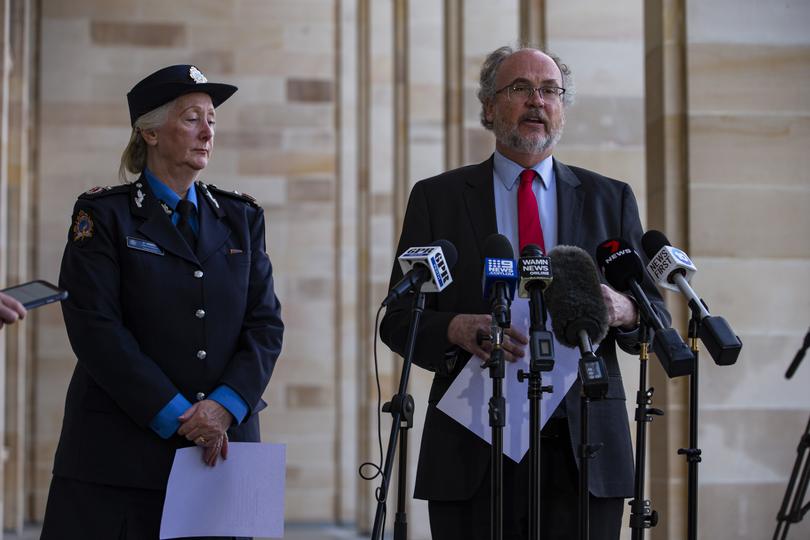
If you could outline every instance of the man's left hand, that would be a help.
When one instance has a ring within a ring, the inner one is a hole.
[[[638,319],[638,313],[637,308],[634,302],[624,295],[614,290],[605,284],[601,284],[602,296],[607,309],[609,326],[614,327],[622,327],[625,329],[632,329],[636,327]]]

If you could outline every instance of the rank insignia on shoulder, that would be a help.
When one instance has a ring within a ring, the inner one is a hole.
[[[231,191],[222,189],[212,184],[207,184],[207,188],[212,192],[218,195],[223,195],[241,200],[250,204],[255,207],[260,207],[256,199],[250,195],[243,192],[240,192],[235,190]]]
[[[88,240],[94,236],[94,224],[91,216],[83,210],[80,210],[76,215],[74,220],[72,229],[73,235],[73,241],[76,242]]]
[[[79,197],[81,199],[86,199],[90,200],[110,194],[128,192],[129,190],[128,186],[124,185],[118,186],[96,186],[82,193]]]

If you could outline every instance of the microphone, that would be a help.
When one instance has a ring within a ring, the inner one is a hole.
[[[531,358],[530,369],[534,371],[552,371],[554,365],[552,333],[546,330],[546,318],[544,301],[542,293],[552,281],[552,269],[549,257],[544,256],[542,251],[536,244],[526,244],[523,248],[518,261],[519,274],[520,278],[518,289],[519,297],[529,298],[530,322],[529,334]]]
[[[591,257],[580,247],[562,245],[553,248],[549,254],[551,266],[554,270],[554,279],[545,291],[544,295],[551,318],[553,330],[560,342],[570,347],[579,347],[581,355],[579,370],[581,379],[587,396],[592,398],[605,397],[608,387],[608,375],[603,359],[595,355],[592,343],[601,341],[608,333],[608,314],[603,299],[597,271]]]
[[[507,328],[510,324],[510,305],[514,297],[515,290],[518,279],[514,257],[514,252],[510,242],[505,236],[496,233],[489,236],[484,242],[483,253],[485,258],[482,278],[483,292],[483,297],[489,300],[494,321],[502,328]]]
[[[742,344],[725,319],[719,316],[712,316],[703,302],[688,283],[697,270],[685,252],[672,246],[664,234],[655,230],[649,230],[642,236],[642,247],[649,261],[647,270],[659,286],[670,290],[679,291],[687,298],[690,309],[700,319],[699,335],[716,364],[722,366],[734,364],[741,350]]]
[[[422,292],[440,292],[452,282],[450,271],[456,264],[458,256],[455,246],[447,240],[440,239],[424,247],[411,247],[401,254],[398,258],[401,270],[405,276],[391,288],[387,296],[382,302],[382,306],[387,306],[394,301],[415,290]]]
[[[630,292],[635,300],[645,323],[655,331],[653,342],[653,350],[670,378],[693,373],[695,357],[673,328],[665,328],[653,309],[648,297],[640,286],[644,275],[644,269],[641,259],[632,247],[624,240],[616,238],[605,241],[597,247],[596,258],[604,275],[610,286],[620,292]]]
[[[531,289],[537,288],[542,292],[553,281],[552,268],[549,257],[544,256],[542,251],[536,244],[526,244],[523,249],[518,260],[519,275],[520,277],[518,288],[518,296],[522,298],[529,298],[531,295]]]

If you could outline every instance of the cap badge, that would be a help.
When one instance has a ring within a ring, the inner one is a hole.
[[[202,73],[199,69],[192,65],[189,69],[189,76],[194,82],[198,84],[207,83],[207,79]]]
[[[72,228],[73,234],[73,241],[75,242],[89,239],[93,237],[94,231],[94,224],[92,218],[84,210],[80,210],[77,214]]]

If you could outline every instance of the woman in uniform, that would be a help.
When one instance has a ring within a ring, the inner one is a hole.
[[[221,190],[199,179],[213,152],[216,108],[236,91],[236,86],[209,82],[197,67],[177,64],[160,70],[137,83],[127,95],[133,133],[121,161],[120,175],[124,180],[127,172],[137,176],[134,181],[114,187],[94,188],[77,198],[58,281],[70,294],[62,305],[67,332],[78,361],[67,392],[62,431],[58,445],[42,535],[42,539],[157,539],[168,476],[176,449],[193,445],[200,447],[201,458],[210,466],[227,457],[228,441],[259,441],[258,413],[265,405],[262,397],[281,349],[283,328],[266,247],[264,211],[247,195]]]

